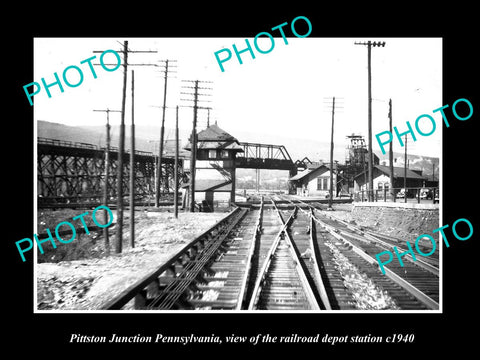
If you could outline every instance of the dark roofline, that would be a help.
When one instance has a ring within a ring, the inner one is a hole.
[[[427,180],[427,177],[425,176],[420,175],[412,170],[407,168],[407,179]],[[374,165],[373,168],[378,170],[382,173],[388,176],[390,176],[390,171],[389,166],[383,165]],[[394,171],[394,178],[403,178],[404,176],[404,167],[393,167]],[[364,171],[357,175],[356,175],[354,179],[356,179],[361,176],[364,176],[365,173],[368,174],[368,169]]]
[[[227,132],[219,127],[217,124],[213,124],[201,131],[197,134],[197,140],[200,141],[234,141],[238,142],[238,140]]]
[[[229,150],[234,151],[243,152],[243,149],[237,139],[222,129],[216,124],[212,124],[207,128],[201,131],[197,135],[197,147],[205,149],[220,149],[230,147]],[[182,148],[186,150],[191,150],[191,143],[190,141]]]
[[[301,173],[296,175],[289,179],[289,181],[300,181],[304,179],[305,177],[309,177],[311,176],[313,178],[317,176],[313,174],[319,170],[319,169],[324,168],[325,171],[322,172],[322,174],[325,172],[330,170],[329,167],[324,164],[321,164],[321,165],[314,169],[309,169],[303,170],[305,171]],[[294,178],[299,175],[301,175],[301,176],[295,179]]]

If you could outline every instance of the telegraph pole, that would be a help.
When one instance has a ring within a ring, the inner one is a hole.
[[[126,97],[127,77],[128,65],[135,66],[154,66],[154,64],[128,64],[128,53],[155,53],[158,51],[145,50],[147,51],[134,51],[128,49],[128,41],[124,41],[123,46],[123,50],[117,51],[123,53],[123,65],[124,69],[123,76],[122,102],[119,146],[118,155],[117,178],[117,190],[116,194],[117,198],[117,212],[116,235],[115,253],[122,253],[123,227],[123,159],[125,144],[125,109]],[[92,52],[97,53],[103,52],[98,50]],[[105,65],[113,65],[111,64],[102,64]],[[101,64],[93,64],[97,66]]]
[[[355,42],[355,45],[366,45],[368,50],[368,113],[368,151],[369,155],[368,170],[368,183],[369,181],[368,197],[369,201],[373,201],[373,163],[372,140],[372,107],[371,84],[371,47],[379,46],[384,47],[386,42],[374,42],[368,41],[366,42]]]
[[[117,176],[117,222],[115,252],[120,254],[122,251],[123,227],[123,160],[125,136],[125,109],[126,97],[128,53],[128,41],[124,41],[124,47],[123,51],[124,59],[123,68],[124,66],[123,84],[122,99],[121,116],[120,133],[118,157]]]
[[[335,105],[335,97],[333,97],[332,104],[332,119],[331,136],[330,157],[330,182],[329,203],[328,208],[332,210],[333,200],[333,162],[334,140],[334,127]]]
[[[190,189],[190,212],[195,212],[195,173],[196,163],[197,141],[197,136],[196,132],[197,118],[198,93],[198,80],[195,81],[194,96],[194,103],[193,112],[194,110],[193,124],[191,137],[192,141],[191,151],[190,174],[191,174]]]
[[[135,236],[134,237],[135,223],[135,207],[134,203],[135,191],[135,154],[135,136],[134,113],[134,69],[131,72],[132,77],[131,79],[132,103],[131,126],[131,141],[130,164],[130,245],[133,249]]]
[[[389,145],[389,160],[390,180],[390,192],[393,197],[393,202],[395,202],[394,180],[393,157],[393,148],[392,141]],[[390,133],[394,134],[393,133],[392,128],[392,99],[390,99],[389,102],[389,111],[388,115],[389,119],[389,127]]]
[[[334,166],[333,156],[334,148],[334,125],[335,109],[343,109],[343,102],[342,104],[343,99],[340,97],[340,104],[338,104],[338,98],[333,97],[330,106],[330,98],[324,98],[324,105],[328,107],[331,106],[332,125],[331,126],[331,135],[330,158],[330,175],[329,198],[329,202],[328,209],[332,209],[333,202],[334,180],[333,182]]]
[[[407,200],[407,135],[405,135],[405,152],[404,171],[404,201],[406,204]]]
[[[194,82],[194,87],[183,86],[184,89],[193,89],[194,93],[188,92],[181,92],[181,94],[186,95],[193,95],[193,122],[191,138],[191,147],[190,170],[190,203],[189,208],[191,213],[195,211],[195,167],[196,163],[197,141],[197,135],[196,131],[197,123],[197,113],[199,108],[203,108],[198,106],[198,102],[203,101],[209,101],[199,99],[199,96],[210,96],[210,94],[200,93],[199,94],[199,90],[203,90],[207,89],[210,90],[213,88],[207,87],[199,87],[199,82],[206,83],[206,81],[192,80],[181,80],[187,82]],[[192,99],[180,99],[183,100],[192,101]]]
[[[110,133],[109,112],[122,112],[118,110],[112,110],[108,109],[96,110],[92,110],[95,112],[106,112],[107,116],[106,127],[106,143],[105,152],[104,175],[104,191],[103,204],[108,207],[108,193],[109,171],[109,166],[110,160],[109,162],[110,152]],[[103,228],[103,232],[105,248],[107,255],[109,255],[110,251],[109,236],[108,227]],[[106,224],[108,221],[108,215],[107,210],[104,210],[104,220]]]
[[[178,218],[178,192],[179,188],[178,179],[178,168],[179,146],[179,138],[178,117],[178,112],[179,108],[177,105],[176,110],[176,115],[175,136],[175,151],[174,172],[174,214],[175,218]]]
[[[165,114],[166,106],[167,84],[169,68],[169,62],[175,62],[175,60],[170,60],[161,60],[165,62],[164,77],[164,91],[163,98],[162,117],[160,137],[159,152],[157,168],[157,175],[155,189],[155,207],[159,206],[160,191],[160,187],[162,170],[161,166],[163,154],[164,138],[164,134]]]

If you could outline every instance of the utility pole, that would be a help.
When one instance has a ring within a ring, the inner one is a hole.
[[[178,177],[178,168],[179,146],[179,138],[178,117],[179,108],[177,104],[176,111],[176,115],[175,136],[175,150],[174,171],[174,215],[177,220],[178,217],[178,192],[179,188]]]
[[[371,47],[379,46],[384,47],[386,42],[374,42],[368,41],[366,42],[355,42],[355,45],[366,45],[368,50],[368,151],[369,155],[368,168],[368,183],[369,181],[368,197],[369,201],[373,201],[373,163],[372,140],[372,107],[371,84]]]
[[[435,180],[435,163],[432,159],[432,184],[434,184]],[[433,187],[432,195],[432,199],[433,203],[435,203],[435,199],[436,191],[435,187]]]
[[[393,157],[393,148],[392,141],[389,145],[389,160],[390,180],[390,192],[393,197],[393,202],[395,202],[394,180]],[[392,99],[390,99],[389,102],[389,111],[388,115],[389,119],[389,127],[390,133],[393,133],[392,128]]]
[[[125,109],[126,97],[127,77],[128,65],[135,66],[152,66],[155,64],[128,64],[128,53],[155,53],[158,51],[145,50],[147,51],[137,51],[129,50],[128,45],[128,41],[124,41],[123,46],[123,50],[117,51],[123,53],[123,65],[124,69],[123,76],[122,102],[119,146],[118,155],[117,178],[117,190],[116,194],[117,198],[117,212],[116,235],[115,253],[122,253],[123,229],[123,160],[125,144]],[[93,53],[97,53],[104,52],[97,50]],[[113,65],[111,64],[104,64],[101,66],[109,65]],[[97,66],[101,64],[93,64]]]
[[[135,177],[136,179],[135,170],[135,135],[134,112],[134,69],[131,72],[131,83],[132,99],[131,130],[131,141],[130,164],[130,245],[133,249],[134,246],[135,235],[135,207],[134,203],[135,193]]]
[[[155,189],[155,207],[159,206],[160,191],[160,187],[162,171],[161,165],[162,161],[163,154],[164,138],[164,132],[165,116],[166,106],[167,84],[169,68],[169,62],[175,62],[175,60],[166,60],[161,60],[165,62],[164,77],[164,90],[163,97],[162,118],[160,136],[159,152],[157,168],[157,175]]]
[[[109,172],[110,160],[109,162],[110,152],[110,133],[109,112],[122,112],[118,110],[112,110],[108,109],[96,110],[92,110],[95,112],[106,112],[107,116],[106,127],[106,143],[105,152],[104,175],[104,189],[103,205],[108,207],[108,192]],[[105,249],[108,256],[110,252],[109,235],[108,227],[104,227],[103,232]],[[108,213],[105,209],[103,213],[104,215],[104,220],[106,224],[108,221]]]
[[[332,209],[333,202],[334,180],[333,182],[334,168],[333,154],[334,150],[334,125],[335,109],[343,109],[343,103],[341,103],[342,99],[340,97],[340,105],[338,102],[338,98],[333,97],[330,106],[330,98],[324,98],[324,106],[328,107],[331,106],[332,125],[331,126],[331,135],[330,158],[330,177],[329,196],[328,209]]]
[[[205,100],[199,99],[199,96],[208,96],[211,94],[199,93],[199,90],[203,90],[207,89],[210,90],[213,88],[207,87],[199,87],[199,82],[206,83],[206,81],[192,80],[181,80],[187,82],[194,82],[194,87],[183,86],[184,89],[193,89],[194,93],[188,92],[180,92],[184,95],[189,95],[193,96],[193,122],[191,138],[191,146],[190,169],[190,203],[189,208],[191,213],[195,211],[195,173],[196,163],[197,141],[197,133],[196,129],[197,125],[197,114],[199,107],[197,102],[204,101],[209,101]],[[182,99],[180,100],[192,101],[192,99]]]
[[[330,157],[330,182],[329,203],[328,207],[331,211],[332,208],[333,202],[333,162],[334,140],[334,127],[335,105],[335,97],[333,97],[332,104],[332,117],[331,136]]]
[[[124,66],[123,86],[122,97],[121,116],[120,133],[118,157],[117,176],[117,222],[115,252],[120,254],[122,251],[123,227],[123,160],[125,136],[125,109],[126,97],[128,53],[128,41],[124,41],[124,47],[123,51],[124,59],[123,68]]]
[[[193,109],[194,113],[193,124],[191,138],[191,144],[192,142],[191,151],[190,174],[191,174],[190,189],[190,212],[195,212],[195,173],[196,163],[197,141],[197,136],[196,132],[197,118],[198,93],[198,80],[195,81],[194,96],[194,105]]]
[[[407,135],[405,135],[405,152],[404,171],[404,201],[406,204],[407,200]]]
[[[436,162],[432,161],[432,180],[434,183],[435,179],[435,163]]]

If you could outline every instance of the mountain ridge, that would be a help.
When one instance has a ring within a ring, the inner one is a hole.
[[[240,142],[247,142],[267,144],[284,145],[293,161],[300,160],[307,156],[311,161],[318,161],[329,162],[330,152],[330,142],[316,140],[293,138],[271,134],[256,133],[247,131],[239,131],[230,134]],[[74,126],[50,122],[43,120],[37,120],[37,136],[67,141],[89,143],[101,147],[105,146],[105,126]],[[136,149],[141,151],[154,152],[158,151],[158,140],[160,136],[160,126],[153,126],[135,125],[135,137]],[[435,165],[435,174],[438,174],[439,158],[410,154],[406,154],[409,161],[409,168],[423,170],[425,175],[431,175]],[[334,151],[334,160],[344,164],[345,158],[345,149],[347,142],[336,144]],[[165,137],[168,149],[173,149],[174,143],[174,129],[165,128]],[[118,146],[119,125],[111,126],[111,146]],[[181,147],[187,144],[191,130],[179,129]],[[394,152],[395,166],[404,166],[404,153]],[[128,150],[130,142],[130,125],[125,125],[125,145]],[[381,163],[388,159],[388,154],[377,154]],[[228,132],[228,130],[219,125],[223,129]]]

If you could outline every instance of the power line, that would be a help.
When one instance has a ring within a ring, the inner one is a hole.
[[[179,146],[179,139],[178,116],[178,112],[179,108],[177,105],[176,110],[175,135],[175,147],[174,170],[174,215],[177,220],[178,216],[178,192],[179,188],[178,177],[178,168]]]
[[[369,41],[365,42],[356,42],[353,44],[358,45],[367,46],[368,74],[368,151],[369,155],[368,170],[368,178],[369,188],[367,192],[369,201],[373,201],[373,163],[372,140],[372,107],[371,84],[371,48],[376,46],[383,47],[385,46],[385,42],[376,42]]]
[[[332,209],[333,199],[333,173],[334,169],[333,168],[334,164],[333,163],[334,141],[334,127],[335,105],[335,97],[333,97],[332,102],[332,118],[331,133],[331,137],[330,158],[330,177],[329,206],[328,204],[329,209]]]
[[[109,171],[110,136],[110,132],[109,113],[112,112],[117,112],[121,113],[121,110],[111,110],[109,108],[105,109],[94,109],[93,112],[106,112],[107,116],[106,121],[106,140],[104,172],[104,199],[103,197],[104,206],[108,207],[108,193]],[[110,252],[109,235],[108,227],[104,227],[103,230],[105,248],[108,256]],[[108,219],[107,210],[104,210],[104,219],[107,224]]]
[[[165,62],[165,69],[163,70],[164,74],[164,92],[162,113],[162,117],[160,134],[159,153],[157,167],[157,175],[155,187],[155,207],[159,207],[160,189],[160,183],[162,172],[161,163],[162,163],[164,136],[165,113],[166,107],[167,85],[169,69],[169,62],[175,62],[175,60],[170,60],[161,60],[161,62]],[[175,68],[175,65],[171,66],[171,67]]]
[[[124,56],[124,70],[123,81],[122,100],[121,115],[120,134],[118,155],[117,174],[117,222],[115,252],[120,253],[122,252],[123,230],[123,159],[125,136],[125,109],[126,97],[127,75],[128,53],[128,41],[125,41],[123,54]]]
[[[133,66],[145,66],[148,64],[128,64],[128,53],[155,53],[158,51],[146,50],[131,50],[128,46],[128,41],[123,41],[123,49],[116,52],[123,54],[123,65],[124,69],[123,78],[122,101],[121,113],[120,136],[118,153],[117,176],[117,225],[115,251],[117,253],[122,253],[123,229],[123,160],[125,137],[125,111],[126,97],[127,77],[128,65]],[[93,53],[105,52],[104,51],[94,50]],[[130,166],[134,166],[134,164],[130,164]]]
[[[135,135],[134,112],[134,69],[131,72],[131,93],[132,99],[131,112],[132,110],[131,119],[131,141],[130,164],[130,226],[130,245],[132,249],[134,247],[135,233],[134,231],[135,227],[135,208],[134,204],[135,190],[135,180],[136,176],[135,171]]]
[[[199,96],[209,96],[209,94],[204,93],[199,93],[199,90],[210,90],[213,88],[207,87],[203,87],[199,86],[199,83],[212,83],[208,81],[190,80],[182,80],[182,82],[193,83],[194,87],[190,86],[183,85],[181,89],[193,89],[193,93],[191,92],[181,92],[182,94],[187,95],[192,95],[194,99],[181,99],[187,101],[193,101],[193,106],[194,111],[192,131],[191,138],[191,149],[190,172],[190,212],[195,212],[195,176],[197,145],[197,118],[198,102],[204,100],[199,98]]]
[[[324,111],[326,111],[330,112],[334,109],[338,112],[343,112],[338,110],[344,110],[344,102],[343,104],[344,99],[343,98],[333,97],[324,97],[323,99]]]

